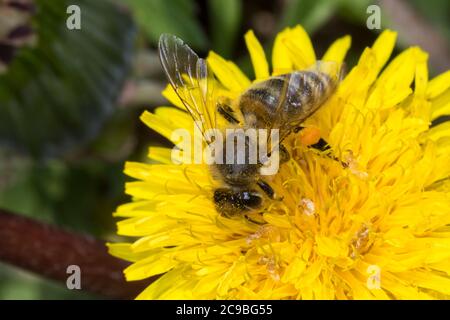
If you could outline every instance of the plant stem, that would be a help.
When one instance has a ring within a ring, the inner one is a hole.
[[[123,275],[123,270],[130,264],[108,254],[107,249],[104,243],[91,237],[76,234],[62,230],[54,226],[47,225],[0,209],[0,261],[19,267],[65,284],[70,274],[66,273],[69,265],[79,265],[81,272],[81,289],[109,298],[118,299],[132,299],[155,279],[148,279],[144,281],[126,282]]]

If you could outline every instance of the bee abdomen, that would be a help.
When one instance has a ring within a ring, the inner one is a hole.
[[[261,128],[270,127],[275,124],[285,123],[288,127],[302,122],[323,104],[328,98],[338,83],[325,73],[317,71],[299,71],[291,73],[271,78],[263,82],[257,83],[250,88],[241,96],[239,106],[246,123],[251,127],[257,127]]]
[[[292,116],[298,120],[302,120],[321,105],[328,97],[332,84],[331,78],[327,75],[323,73],[307,71],[302,72],[296,72],[291,75],[287,96],[287,100],[284,106],[288,116]],[[301,117],[300,119],[296,118],[297,115]],[[301,114],[305,115],[303,118]]]
[[[279,101],[281,92],[286,83],[287,77],[283,76],[284,77],[275,77],[268,80],[255,85],[243,94],[241,99],[245,99],[247,98],[253,101],[259,102],[267,107],[267,111],[275,111]]]
[[[255,84],[242,95],[240,99],[239,107],[247,123],[248,124],[253,127],[258,127],[262,128],[270,125],[279,105],[282,91],[288,78],[288,75],[270,78],[269,80]]]

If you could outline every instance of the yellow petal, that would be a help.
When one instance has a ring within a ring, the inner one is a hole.
[[[131,244],[129,243],[107,243],[108,251],[110,255],[129,261],[134,262],[138,261],[147,257],[147,253],[135,253],[131,248]]]
[[[293,70],[293,64],[290,58],[290,55],[288,50],[284,43],[284,42],[290,31],[290,29],[285,29],[276,36],[272,53],[272,59],[273,75],[278,75],[288,73]]]
[[[384,30],[374,43],[372,47],[374,53],[376,57],[377,64],[376,69],[380,70],[388,60],[394,48],[397,36],[397,33],[390,30]]]
[[[230,266],[229,270],[223,275],[220,281],[218,286],[217,293],[220,296],[225,296],[229,290],[234,288],[241,284],[241,283],[245,281],[245,275],[246,271],[245,264],[243,260],[244,259],[240,259],[236,261]]]
[[[187,283],[186,282],[182,275],[182,270],[178,268],[168,272],[159,278],[146,288],[136,299],[139,300],[154,300],[163,298],[164,294],[172,290],[173,292],[173,288],[176,287],[181,289],[183,284]],[[182,297],[175,297],[174,299],[180,298],[181,299],[187,299],[184,292],[180,290],[178,295]],[[176,282],[177,286],[172,285]]]
[[[450,155],[450,136],[449,136],[438,139],[436,142],[436,146],[439,154],[445,154]]]
[[[407,281],[403,281],[394,275],[388,272],[383,272],[381,282],[382,287],[389,291],[396,299],[410,299],[414,300],[421,299],[431,299],[432,297],[426,294],[421,292],[414,284]]]
[[[346,256],[348,251],[346,247],[342,242],[335,238],[320,236],[316,236],[317,250],[318,253],[324,256],[331,257],[335,258],[341,256]]]
[[[148,257],[137,262],[126,268],[124,272],[126,277],[128,281],[141,280],[159,274],[166,272],[176,266],[179,263],[169,258],[164,257],[164,252],[160,252],[156,254],[148,254]]]
[[[415,86],[414,92],[416,96],[425,97],[426,91],[427,91],[428,81],[428,72],[427,61],[428,55],[424,53],[419,51],[416,58],[418,62],[417,63],[414,84],[414,88]]]
[[[356,300],[370,300],[374,299],[373,293],[369,289],[366,282],[360,280],[356,278],[353,272],[338,272],[339,275],[345,283],[349,284],[348,285],[351,289],[352,298]]]
[[[292,227],[292,223],[289,221],[289,217],[286,215],[282,215],[276,214],[278,215],[270,214],[265,214],[264,217],[265,220],[272,225],[274,225],[281,228],[288,228]]]
[[[351,36],[347,35],[341,38],[340,38],[334,42],[333,43],[328,49],[324,55],[322,59],[322,60],[326,61],[330,61],[343,62],[345,58],[346,54],[349,49],[351,45]]]
[[[245,35],[245,41],[250,54],[251,59],[255,73],[256,79],[264,79],[269,77],[269,68],[268,64],[263,47],[262,46],[254,34],[254,32],[250,30]]]
[[[447,121],[431,128],[426,134],[425,136],[430,139],[434,141],[436,141],[442,138],[446,137],[450,137],[450,122]]]
[[[445,91],[450,87],[450,70],[449,70],[432,79],[429,83],[427,90],[427,97],[431,99],[436,97],[443,93]]]
[[[282,278],[282,281],[287,282],[293,281],[300,277],[306,268],[307,265],[305,261],[298,257],[297,256],[294,260],[290,262],[286,269]]]
[[[431,105],[431,120],[437,119],[439,117],[445,115],[450,115],[450,88],[443,93],[438,96],[434,99],[432,100]]]
[[[147,217],[136,217],[120,221],[117,225],[117,234],[119,235],[137,237],[147,236],[161,231],[165,229],[174,227],[176,225],[176,221],[167,221],[165,213],[155,212],[153,213],[149,212]]]
[[[211,51],[208,56],[207,61],[216,76],[223,86],[232,91],[241,92],[249,86],[251,82],[245,75],[233,62],[225,60],[225,59],[215,53]]]
[[[162,95],[172,104],[177,107],[181,109],[186,110],[186,108],[181,100],[173,88],[169,83],[163,91],[162,90]]]
[[[170,139],[171,136],[173,131],[169,124],[167,122],[163,121],[153,114],[147,111],[145,111],[141,116],[141,121],[145,123],[148,127],[154,130],[160,134],[168,139]]]
[[[289,51],[290,58],[294,64],[295,68],[300,70],[305,69],[311,66],[315,63],[316,59],[315,53],[310,39],[307,33],[304,28],[299,25],[289,31],[284,42]]]
[[[442,276],[428,272],[418,271],[408,271],[410,272],[399,273],[398,277],[406,281],[414,283],[416,286],[437,291],[450,296],[450,280],[448,277]]]
[[[168,164],[172,164],[172,157],[171,159],[172,153],[172,149],[170,148],[159,147],[155,147],[151,146],[153,147],[149,147],[148,156],[148,158],[161,163]]]
[[[194,128],[193,120],[189,114],[189,113],[183,111],[176,108],[170,107],[159,107],[155,109],[154,113],[159,119],[163,119],[169,124],[171,128],[176,129],[182,128],[187,129],[193,132]]]
[[[427,55],[417,47],[413,47],[403,52],[390,63],[381,74],[375,84],[375,87],[367,102],[368,108],[381,108],[386,109],[394,106],[404,100],[412,91],[410,87],[412,82],[415,78],[419,81],[417,90],[423,94],[426,88],[427,78],[427,69],[425,65],[427,57]],[[385,58],[385,52],[380,53]],[[419,74],[416,73],[419,68]],[[379,58],[376,62],[379,63]]]

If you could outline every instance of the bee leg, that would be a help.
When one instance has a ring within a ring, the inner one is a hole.
[[[246,220],[252,223],[259,225],[264,225],[267,223],[265,222],[257,221],[251,218],[246,214],[244,216]]]
[[[283,198],[278,198],[275,193],[275,192],[271,186],[266,182],[261,179],[257,181],[257,184],[260,188],[270,199],[275,200],[283,200]]]
[[[331,149],[327,141],[320,137],[319,141],[316,143],[308,145],[309,148],[312,148],[323,152],[328,150]],[[305,127],[299,126],[292,131],[295,133],[297,133],[304,129],[305,129]]]
[[[230,123],[233,124],[239,124],[239,122],[236,117],[234,111],[228,104],[222,103],[218,103],[217,106],[217,112],[226,120]]]
[[[260,180],[257,181],[257,184],[261,189],[270,199],[274,199],[275,197],[275,193],[273,189],[269,184],[264,181],[260,179]]]
[[[324,152],[330,150],[331,148],[328,143],[327,141],[322,138],[320,138],[320,140],[316,143],[312,145],[308,146],[311,148]]]
[[[278,149],[279,155],[279,160],[281,164],[286,162],[289,161],[290,157],[290,154],[286,148],[283,144],[280,144],[279,147],[279,151]],[[272,152],[269,152],[267,155],[267,157],[270,157],[272,154]]]
[[[320,138],[320,140],[315,144],[309,146],[309,148],[311,148],[319,151],[324,152],[331,150],[331,148],[327,141],[322,138]],[[326,153],[326,156],[336,161],[341,163],[341,164],[344,168],[347,167],[347,164],[331,154],[332,153]]]
[[[325,139],[321,138],[320,138],[318,142],[314,144],[308,146],[308,148],[311,148],[319,151],[324,152],[331,150],[331,148],[329,144]],[[332,159],[341,163],[343,167],[347,167],[348,166],[345,162],[341,161],[336,157],[335,157],[330,154],[325,155]],[[297,132],[304,128],[302,127],[298,127],[293,131]]]
[[[280,159],[280,163],[284,163],[290,160],[290,154],[286,148],[283,144],[280,144],[279,149]]]

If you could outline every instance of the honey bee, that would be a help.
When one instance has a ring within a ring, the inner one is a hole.
[[[289,159],[289,154],[280,142],[293,132],[297,130],[303,122],[315,112],[335,91],[341,78],[341,67],[338,63],[320,61],[307,70],[300,70],[271,77],[264,81],[254,83],[236,99],[217,97],[215,88],[217,82],[205,59],[201,59],[191,48],[180,39],[173,35],[163,34],[159,41],[159,55],[163,69],[171,85],[196,123],[203,123],[202,131],[217,128],[219,122],[223,120],[231,127],[263,129],[279,129],[279,142],[278,147],[279,157],[281,164]],[[211,165],[213,173],[222,182],[222,187],[215,189],[212,197],[218,213],[226,217],[244,215],[261,210],[265,198],[275,199],[276,195],[270,184],[263,179],[261,174],[262,162],[252,163],[248,159],[250,141],[246,140],[244,153],[246,158],[244,164],[234,161]],[[206,136],[205,143],[211,143]],[[225,136],[224,146],[229,137]]]

